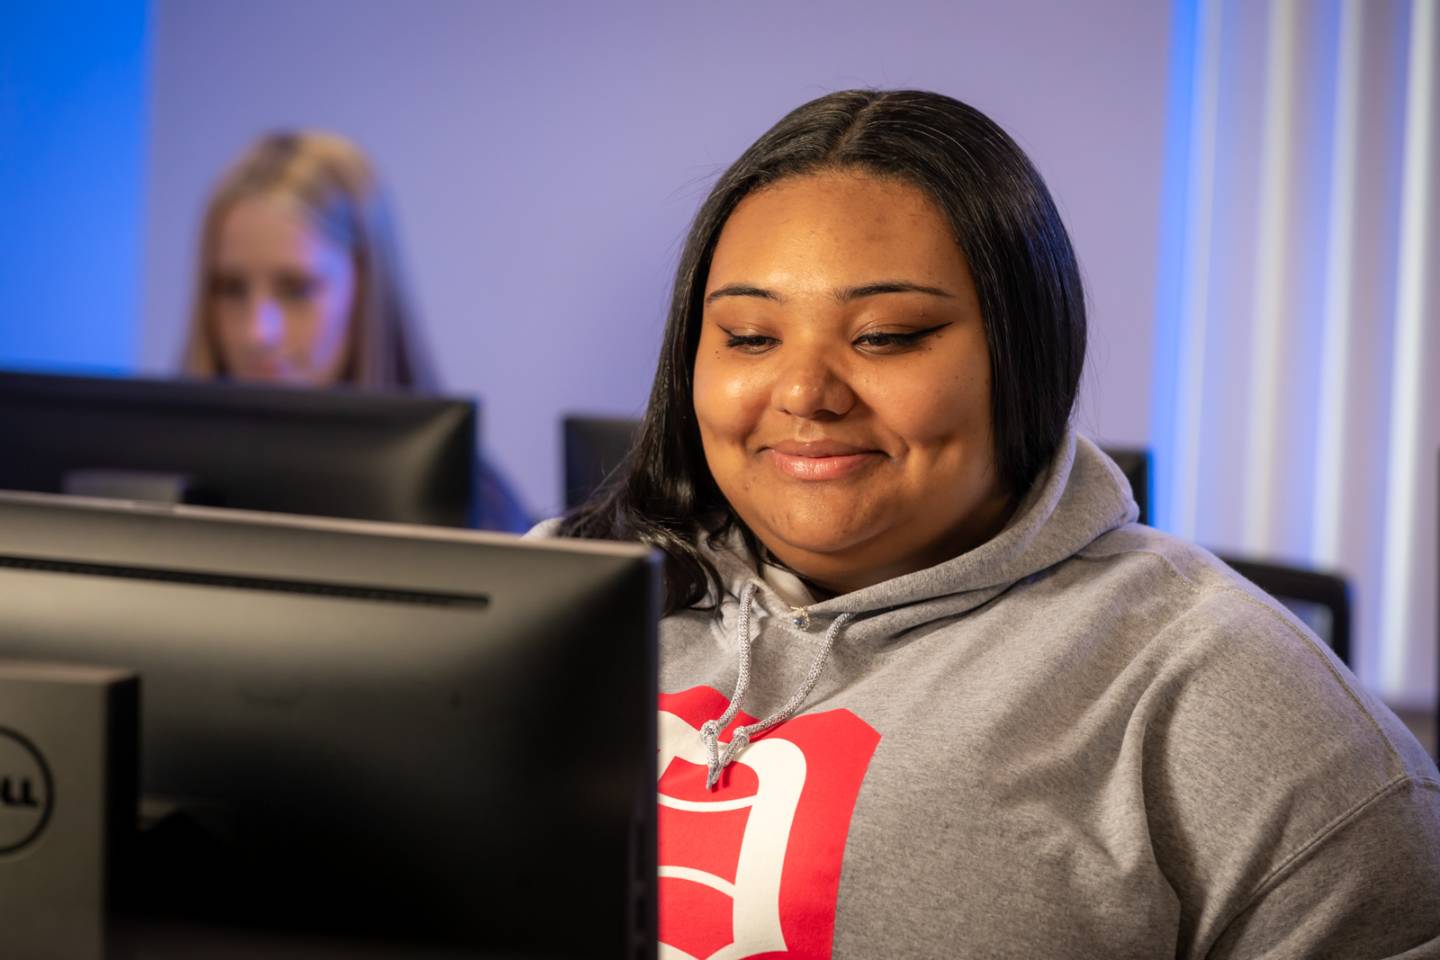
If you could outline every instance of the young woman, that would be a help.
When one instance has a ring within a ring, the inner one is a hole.
[[[183,370],[189,376],[316,387],[346,386],[431,392],[437,387],[408,299],[388,209],[371,164],[355,145],[330,133],[272,133],[261,138],[225,176],[211,198],[202,225],[199,274],[185,350]],[[479,526],[519,532],[527,528],[530,518],[501,476],[482,459],[476,466]]]
[[[1085,352],[1085,305],[1074,253],[1045,185],[1014,141],[975,109],[934,93],[850,91],[819,98],[780,120],[722,176],[695,219],[679,269],[657,376],[637,447],[622,478],[593,502],[543,532],[647,541],[667,556],[668,614],[661,625],[660,796],[661,939],[669,956],[1412,957],[1440,954],[1440,775],[1411,736],[1294,617],[1201,550],[1134,523],[1136,509],[1120,471],[1068,425]]]

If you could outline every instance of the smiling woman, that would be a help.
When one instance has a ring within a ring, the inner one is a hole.
[[[1134,522],[1138,512],[1119,468],[1068,426],[1086,346],[1084,299],[1071,245],[1043,181],[1010,137],[975,109],[933,93],[854,91],[823,96],[784,117],[724,173],[696,217],[682,257],[655,382],[637,446],[616,482],[586,506],[538,532],[647,541],[667,554],[668,615],[662,622],[659,766],[661,939],[674,956],[1413,957],[1440,955],[1440,774],[1411,736],[1293,616],[1204,551]]]

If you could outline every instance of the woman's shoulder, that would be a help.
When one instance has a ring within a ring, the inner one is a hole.
[[[523,534],[523,538],[554,538],[560,536],[560,529],[563,522],[563,517],[552,517],[540,521],[534,524],[528,531]]]
[[[1201,898],[1220,879],[1233,895],[1225,912],[1202,917],[1204,928],[1246,944],[1295,921],[1283,902],[1325,896],[1316,879],[1341,863],[1372,883],[1383,869],[1361,866],[1367,847],[1409,831],[1408,850],[1415,852],[1420,836],[1440,829],[1440,781],[1424,750],[1388,707],[1371,693],[1300,618],[1209,551],[1159,531],[1130,523],[1102,537],[1075,556],[1074,585],[1110,605],[1105,621],[1136,641],[1126,648],[1124,674],[1142,678],[1133,727],[1142,731],[1142,780],[1159,858],[1172,866],[1172,879],[1187,896]],[[1208,880],[1185,868],[1203,850],[1215,871]],[[1440,862],[1432,854],[1415,876],[1433,877]]]
[[[1246,739],[1243,730],[1267,729],[1274,738],[1293,731],[1297,751],[1318,731],[1333,744],[1345,744],[1359,780],[1372,783],[1434,769],[1413,737],[1377,697],[1364,688],[1324,640],[1291,609],[1241,575],[1208,550],[1151,528],[1131,523],[1099,538],[1076,557],[1091,569],[1082,580],[1093,580],[1129,620],[1145,622],[1153,656],[1162,674],[1178,681],[1167,709],[1170,718],[1206,741],[1219,730],[1234,727],[1233,760],[1248,752],[1235,744]],[[1283,752],[1287,745],[1268,738],[1264,750]]]
[[[1284,604],[1235,571],[1213,552],[1178,537],[1132,522],[1103,535],[1077,553],[1074,559],[1082,566],[1077,581],[1121,602],[1127,610],[1146,618],[1155,629],[1181,630],[1196,636],[1221,639],[1235,651],[1233,644],[1243,637],[1255,638],[1267,648],[1293,648],[1307,656],[1317,648],[1329,649],[1313,630]]]

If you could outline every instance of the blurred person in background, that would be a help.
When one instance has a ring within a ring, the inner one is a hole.
[[[273,132],[260,138],[225,175],[211,196],[202,223],[197,279],[184,352],[183,371],[187,376],[316,388],[349,387],[434,393],[439,388],[408,297],[390,213],[373,167],[358,146],[329,132]],[[477,466],[477,526],[516,533],[527,529],[532,520],[507,483],[482,457]]]

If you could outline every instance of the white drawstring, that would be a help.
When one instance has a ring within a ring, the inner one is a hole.
[[[852,615],[848,613],[838,615],[827,630],[823,643],[800,687],[779,710],[757,723],[736,727],[722,754],[719,748],[719,736],[741,708],[750,681],[751,659],[750,616],[756,585],[751,581],[742,591],[737,627],[739,670],[735,692],[727,709],[721,717],[701,724],[700,734],[707,751],[708,761],[706,788],[713,791],[716,787],[722,771],[750,742],[752,738],[789,719],[799,710],[817,682],[840,630]]]

